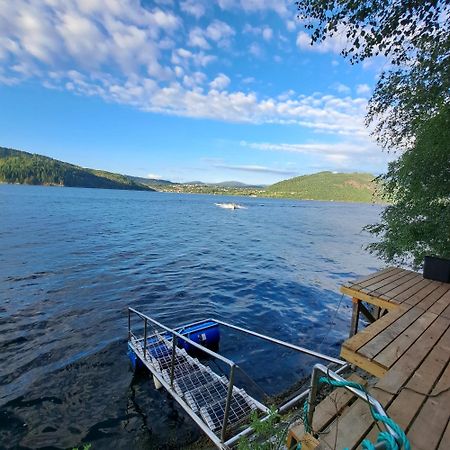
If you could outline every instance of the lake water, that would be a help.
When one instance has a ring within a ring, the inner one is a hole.
[[[0,185],[0,448],[68,448],[90,441],[93,449],[126,448],[179,448],[196,440],[202,434],[167,394],[156,391],[147,377],[133,376],[126,357],[127,307],[133,306],[170,326],[202,318],[215,317],[337,357],[340,343],[347,336],[351,312],[349,299],[340,297],[339,287],[344,281],[379,269],[383,265],[362,249],[370,238],[361,227],[378,219],[382,207],[372,205],[173,194],[143,192],[66,188]],[[221,353],[235,360],[266,394],[277,394],[308,374],[315,360],[232,333],[222,333]],[[237,201],[247,209],[227,210],[214,206],[217,201]]]

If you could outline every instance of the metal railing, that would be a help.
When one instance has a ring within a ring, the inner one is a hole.
[[[239,366],[231,360],[192,340],[175,329],[170,328],[129,306],[128,311],[128,341],[143,342],[143,353],[144,363],[156,378],[171,394],[197,424],[219,448],[228,448],[236,443],[241,437],[251,434],[253,430],[250,426],[226,441],[226,436],[231,402],[233,393],[235,369]],[[178,339],[183,340],[202,352],[225,363],[229,368],[227,394],[221,431],[219,437],[207,427],[205,423],[189,408],[173,389],[175,362],[175,356]],[[147,359],[147,340],[157,334],[148,335],[148,322],[170,334],[172,342],[172,356],[170,370],[170,384],[164,380]],[[338,373],[347,366],[347,362],[311,350],[240,327],[233,325],[223,321],[210,318],[209,320],[229,328],[290,349],[300,353],[309,355],[341,366]],[[132,333],[131,320],[132,313],[143,319],[144,325],[144,337],[140,338]],[[277,408],[277,412],[282,412],[292,407],[308,395],[311,389],[307,389]],[[268,420],[269,416],[269,408],[252,397],[252,399],[258,408],[267,414],[261,420]],[[186,327],[205,322],[203,320],[186,325]],[[137,353],[141,353],[138,347],[132,344]]]
[[[340,382],[348,382],[346,380],[322,364],[316,364],[313,369],[310,385],[308,400],[308,410],[307,421],[310,427],[312,427],[314,413],[315,409],[319,383],[319,380],[322,374],[331,379]],[[352,386],[342,386],[369,404],[381,416],[388,417],[384,409],[378,400],[377,400],[365,391]],[[387,450],[386,441],[382,441],[375,444],[375,448],[378,450]],[[398,437],[394,430],[386,423],[386,428],[390,435],[397,441]]]

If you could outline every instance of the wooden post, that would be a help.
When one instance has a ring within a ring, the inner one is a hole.
[[[360,309],[360,300],[354,297],[352,299],[353,306],[352,309],[352,315],[350,332],[349,337],[351,337],[356,334],[358,330],[358,326]]]

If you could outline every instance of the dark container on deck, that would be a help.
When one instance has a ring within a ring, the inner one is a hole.
[[[450,260],[431,256],[425,256],[424,261],[423,277],[429,279],[446,283],[450,283]]]

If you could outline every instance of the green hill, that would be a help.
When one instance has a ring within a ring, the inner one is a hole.
[[[375,195],[375,188],[374,175],[366,173],[343,173],[321,172],[316,174],[300,176],[276,183],[266,188],[267,195],[273,197],[332,201],[357,202],[365,202],[380,201]]]
[[[0,147],[0,182],[25,184],[40,185],[99,188],[113,189],[146,190],[152,191],[153,189],[138,183],[125,176],[119,174],[98,170],[84,168],[57,160],[44,156],[7,148]]]

